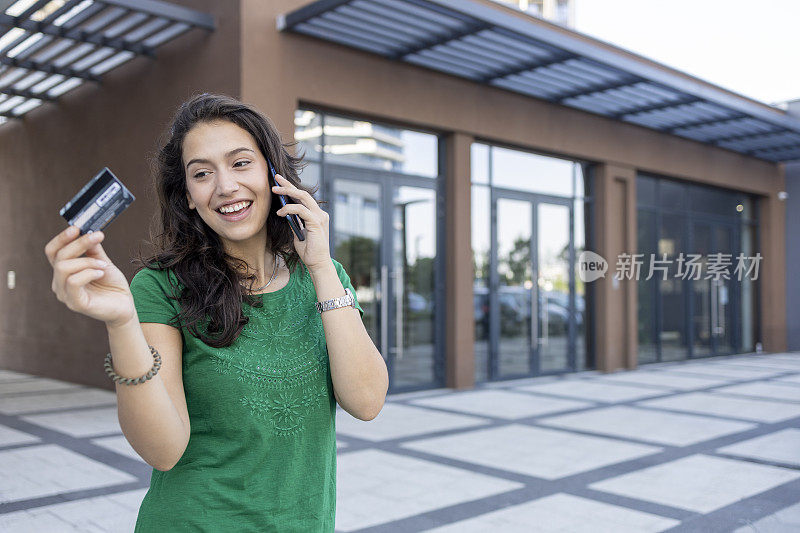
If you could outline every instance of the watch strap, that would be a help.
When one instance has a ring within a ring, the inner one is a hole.
[[[355,308],[355,299],[349,288],[345,288],[345,296],[338,297],[320,302],[320,301],[315,302],[315,307],[319,313],[330,310],[348,306]]]

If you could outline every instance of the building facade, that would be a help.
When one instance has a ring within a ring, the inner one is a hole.
[[[236,96],[266,112],[308,163],[301,177],[305,184],[319,186],[317,197],[331,216],[331,252],[349,272],[363,309],[365,326],[389,365],[392,392],[441,387],[468,388],[483,382],[594,369],[610,372],[652,362],[787,349],[786,206],[786,160],[800,157],[800,133],[774,131],[787,139],[774,141],[757,121],[776,122],[789,131],[795,124],[786,113],[490,0],[387,2],[230,1],[183,0],[171,3],[213,16],[214,31],[195,29],[161,46],[155,58],[137,57],[39,106],[0,125],[0,270],[15,272],[15,288],[0,287],[0,367],[111,388],[100,363],[108,348],[103,325],[65,309],[50,290],[52,271],[43,254],[44,244],[65,226],[57,211],[98,169],[109,165],[138,199],[106,232],[105,250],[126,275],[134,271],[128,260],[145,238],[155,206],[148,162],[177,104],[196,92],[219,92]],[[762,256],[757,278],[736,279],[736,256]],[[588,280],[586,251],[606,261],[606,275]],[[393,32],[407,49],[400,55],[374,32]],[[730,262],[729,277],[705,275],[726,256]],[[8,84],[7,98],[36,96]],[[703,276],[684,276],[691,255]],[[479,73],[481,65],[504,72],[491,78]],[[36,64],[5,61],[8,68],[34,68]],[[546,50],[553,57],[537,59],[535,50]],[[739,148],[745,142],[760,142],[761,148]],[[568,84],[584,88],[557,95]],[[631,109],[605,112],[615,103]],[[716,127],[722,140],[710,140]]]

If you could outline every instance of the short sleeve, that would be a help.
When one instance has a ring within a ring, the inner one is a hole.
[[[140,323],[153,322],[176,326],[177,322],[173,319],[179,314],[177,301],[170,299],[167,295],[173,293],[165,271],[161,271],[148,268],[144,268],[135,274],[130,284],[130,288]]]
[[[339,262],[334,259],[333,262],[337,271],[340,280],[344,288],[349,288],[354,297],[355,301],[355,306],[358,311],[363,319],[364,312],[359,303],[356,289],[354,288],[348,275],[343,266]]]

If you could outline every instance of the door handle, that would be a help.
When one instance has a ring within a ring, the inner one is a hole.
[[[542,330],[542,345],[547,346],[549,339],[549,306],[546,294],[543,299],[543,314],[542,319],[543,323]]]
[[[710,310],[711,312],[711,330],[712,336],[717,335],[718,331],[717,318],[717,307],[718,303],[717,292],[717,286],[715,281],[711,279],[711,296],[710,294],[711,302]]]
[[[538,335],[538,287],[535,283],[531,289],[531,342],[534,347],[538,347],[539,342]]]
[[[382,264],[381,269],[381,346],[381,354],[389,354],[388,337],[388,267]]]
[[[404,342],[403,335],[403,325],[404,321],[403,312],[403,301],[404,283],[403,272],[402,268],[395,271],[395,275],[393,277],[395,280],[395,295],[396,311],[395,322],[396,326],[395,351],[398,360],[402,359]]]

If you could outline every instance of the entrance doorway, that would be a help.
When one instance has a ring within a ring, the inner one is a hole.
[[[356,288],[358,300],[364,311],[363,321],[370,336],[386,360],[390,381],[390,392],[396,392],[442,386],[444,382],[441,327],[437,327],[442,304],[438,278],[437,199],[436,180],[373,170],[326,165],[325,173],[328,198],[332,198],[331,250],[335,258],[342,263]]]
[[[489,381],[575,371],[575,339],[582,313],[583,299],[577,297],[575,287],[575,251],[572,231],[574,215],[572,202],[568,199],[496,188],[491,192],[492,226],[490,263],[489,304],[489,336],[488,373]]]

